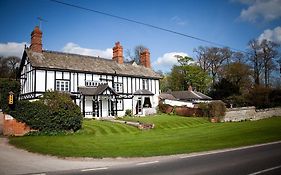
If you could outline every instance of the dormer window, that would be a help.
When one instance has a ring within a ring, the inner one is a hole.
[[[86,80],[85,82],[85,86],[88,87],[96,87],[100,85],[101,84],[108,84],[106,82],[96,81]]]

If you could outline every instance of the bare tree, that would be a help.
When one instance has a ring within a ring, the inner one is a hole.
[[[142,52],[146,49],[148,48],[142,45],[137,45],[134,49],[134,50],[132,53],[131,50],[127,49],[125,53],[128,58],[131,59],[128,61],[135,61],[138,65],[140,62],[140,56]]]
[[[262,59],[264,74],[264,83],[266,87],[269,87],[270,74],[273,69],[277,67],[276,66],[274,62],[274,57],[275,59],[278,54],[277,47],[279,46],[275,43],[267,40],[262,40],[261,44],[260,42],[261,54]]]
[[[250,40],[248,44],[249,48],[249,57],[250,65],[252,65],[254,72],[254,79],[255,85],[260,85],[260,77],[263,66],[262,60],[262,56],[260,52],[261,49],[259,44],[257,40],[253,39],[254,40]]]
[[[19,66],[20,60],[20,58],[12,56],[10,57],[4,57],[0,56],[0,77],[3,78],[16,78],[16,73]]]
[[[210,62],[208,58],[208,47],[199,46],[197,49],[195,47],[194,52],[197,53],[197,59],[200,67],[206,72],[208,72],[210,67]]]

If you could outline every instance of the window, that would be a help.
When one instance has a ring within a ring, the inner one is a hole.
[[[123,84],[121,83],[114,83],[114,90],[117,92],[122,92],[123,90]]]
[[[149,80],[147,79],[143,79],[142,81],[143,89],[149,90]]]
[[[88,87],[96,87],[101,84],[108,84],[104,82],[96,81],[86,80],[85,82],[85,86]]]
[[[56,90],[59,91],[69,91],[69,81],[61,80],[56,80]]]
[[[117,102],[117,110],[123,110],[123,99],[118,99]]]

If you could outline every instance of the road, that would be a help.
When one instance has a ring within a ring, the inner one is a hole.
[[[144,158],[110,158],[102,159],[80,158],[68,158],[64,159],[51,156],[46,156],[32,153],[18,149],[8,144],[6,138],[0,138],[0,175],[21,174],[39,174],[43,175],[62,174],[73,174],[77,175],[81,174],[86,175],[90,174],[101,175],[127,175],[142,175],[151,174],[156,175],[161,174],[165,175],[204,174],[237,174],[254,175],[261,174],[265,175],[270,174],[281,174],[281,141],[273,143],[233,149],[229,149],[199,153],[186,154],[169,156],[163,156]]]
[[[281,175],[281,142],[273,144],[269,144],[242,149],[239,149],[227,151],[222,151],[200,155],[183,155],[174,157],[170,159],[161,159],[148,162],[143,162],[124,167],[103,167],[61,172],[56,172],[53,174],[65,174],[88,175],[92,174],[97,175],[150,175],[190,175],[194,174],[207,175],[244,175]]]

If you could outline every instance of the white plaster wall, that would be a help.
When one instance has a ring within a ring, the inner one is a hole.
[[[54,83],[55,79],[54,81],[54,71],[47,71],[47,90],[55,90]]]
[[[56,73],[56,79],[62,79],[62,72],[58,71]]]
[[[81,86],[85,86],[85,77],[84,73],[78,73],[78,77],[79,79],[78,83],[78,87]]]
[[[36,91],[45,91],[45,71],[43,70],[36,70]]]

